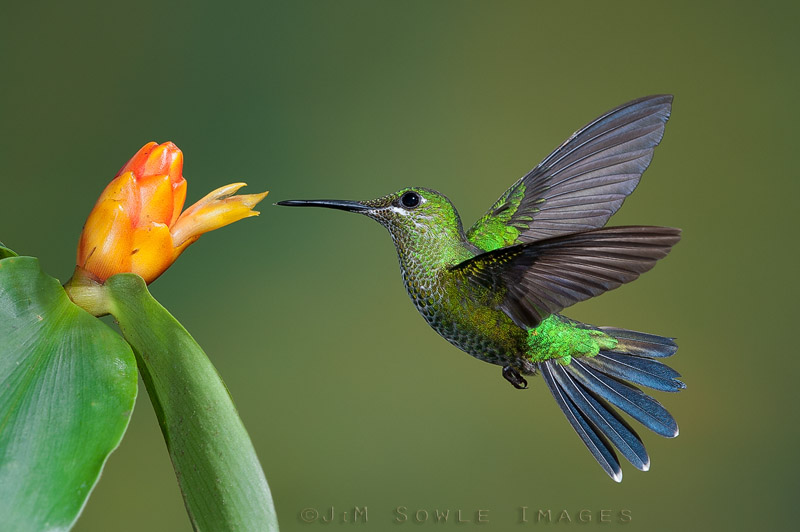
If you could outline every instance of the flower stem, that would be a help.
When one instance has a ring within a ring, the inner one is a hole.
[[[110,313],[110,302],[108,297],[108,293],[104,286],[93,278],[88,272],[80,267],[76,267],[73,277],[63,286],[65,290],[72,302],[97,317],[106,315]]]

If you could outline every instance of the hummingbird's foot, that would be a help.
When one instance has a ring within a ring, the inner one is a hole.
[[[527,389],[528,385],[526,380],[521,376],[519,372],[510,366],[504,366],[502,370],[503,377],[507,380],[517,389]]]

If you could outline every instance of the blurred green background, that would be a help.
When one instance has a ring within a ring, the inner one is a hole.
[[[0,240],[18,252],[40,257],[45,270],[64,281],[71,275],[80,227],[100,192],[123,163],[145,142],[173,140],[184,152],[190,204],[218,186],[243,179],[251,192],[271,189],[260,216],[204,236],[150,290],[193,333],[223,375],[250,432],[268,477],[283,531],[319,529],[300,518],[304,508],[338,513],[331,529],[352,529],[352,507],[368,507],[367,531],[435,527],[412,524],[415,511],[462,510],[462,520],[488,509],[489,529],[516,530],[534,527],[537,510],[569,511],[573,526],[657,530],[790,530],[798,526],[793,511],[798,488],[795,333],[797,216],[796,127],[798,116],[798,4],[587,2],[140,2],[134,4],[17,2],[5,4],[0,29],[0,184]],[[474,360],[439,338],[420,318],[404,293],[391,240],[380,226],[362,217],[328,211],[280,209],[271,203],[288,198],[371,198],[414,184],[447,193],[469,225],[511,184],[581,125],[626,100],[659,92],[675,93],[674,112],[653,163],[612,224],[672,225],[684,229],[684,239],[669,257],[635,283],[568,310],[575,319],[679,337],[680,351],[672,361],[689,386],[679,395],[658,394],[682,426],[680,437],[670,441],[642,431],[653,461],[649,474],[627,466],[621,486],[609,480],[573,433],[539,378],[524,393],[511,388],[496,367]],[[166,450],[143,386],[127,436],[108,464],[77,526],[78,531],[190,530]],[[408,522],[393,523],[397,506],[407,507]],[[578,523],[579,511],[590,510],[591,525]],[[610,510],[611,524],[600,524],[601,510]],[[520,523],[520,507],[528,507],[528,523]],[[620,523],[619,511],[630,511],[631,522]]]

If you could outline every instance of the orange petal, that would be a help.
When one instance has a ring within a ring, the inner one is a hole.
[[[183,178],[178,182],[173,184],[173,209],[172,216],[169,223],[170,227],[176,222],[180,215],[185,201],[187,189],[187,183]]]
[[[167,174],[170,175],[172,182],[176,182],[182,175],[183,158],[182,153],[173,142],[166,142],[155,147],[148,156],[142,172],[142,176]]]
[[[131,255],[131,272],[139,275],[149,284],[164,272],[174,261],[176,256],[171,235],[168,226],[162,223],[149,223],[136,229],[133,235],[133,239]]]
[[[174,147],[174,152],[171,154],[171,158],[168,165],[167,172],[170,177],[170,182],[174,185],[185,181],[182,174],[183,164],[183,155],[181,150],[176,147],[173,143],[169,142],[173,149]]]
[[[135,227],[146,226],[152,222],[169,224],[173,216],[174,205],[173,194],[173,188],[170,182],[170,176],[165,174],[146,176],[138,179],[136,185],[139,191],[140,209],[139,213],[133,220]]]
[[[234,196],[235,192],[246,184],[244,183],[236,183],[219,188],[212,192],[186,210],[178,219],[171,229],[175,247],[182,251],[186,246],[202,234],[229,224],[244,218],[260,214],[252,210],[254,206],[266,197],[267,193]]]
[[[149,142],[142,147],[120,170],[117,175],[130,171],[137,177],[143,175],[144,167],[151,152],[159,145],[155,142]]]
[[[136,182],[131,172],[126,172],[119,175],[108,184],[101,194],[96,204],[109,200],[121,203],[129,214],[134,211],[138,211],[138,195],[136,189]]]
[[[130,271],[130,255],[133,238],[131,221],[126,212],[123,203],[109,199],[97,204],[90,214],[84,227],[79,244],[78,250],[77,265],[83,268],[102,281],[117,273]]]

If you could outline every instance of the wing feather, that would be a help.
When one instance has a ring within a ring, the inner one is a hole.
[[[660,142],[671,111],[672,95],[657,95],[634,100],[610,111],[583,127],[504,193],[492,207],[467,233],[467,238],[476,246],[487,251],[509,246],[602,227],[619,208],[624,200],[635,188],[652,159],[654,149]]]
[[[680,229],[662,227],[630,226],[597,229],[489,251],[467,260],[451,268],[477,287],[504,294],[499,306],[519,327],[533,328],[549,315],[580,301],[596,296],[633,280],[653,267],[657,261],[665,256],[680,237]]]

